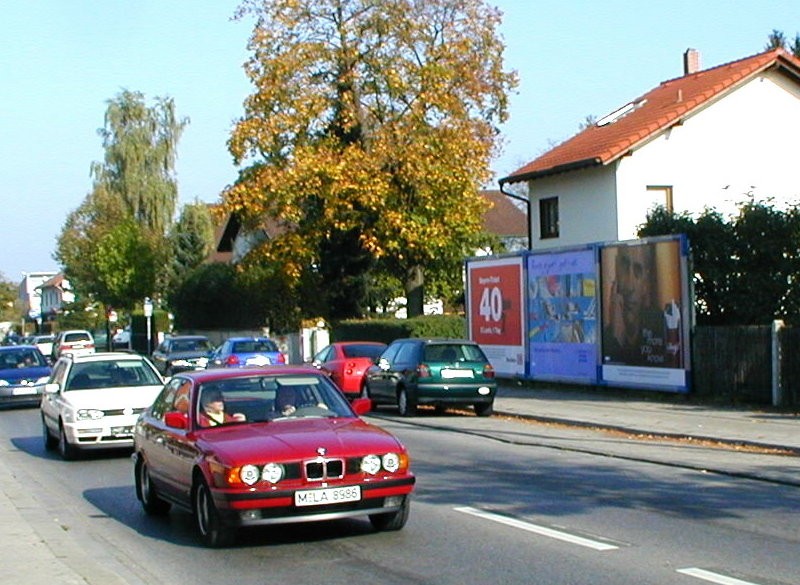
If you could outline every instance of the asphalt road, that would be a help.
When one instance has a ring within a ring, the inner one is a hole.
[[[698,469],[698,464],[738,456],[744,465],[780,466],[785,459],[767,455],[732,453],[704,447],[634,441],[589,430],[449,414],[441,417],[428,412],[415,419],[400,419],[389,409],[370,419],[396,433],[408,445],[418,482],[409,522],[403,532],[374,533],[365,519],[247,531],[233,549],[211,550],[199,546],[189,514],[174,511],[164,520],[144,516],[134,495],[131,463],[125,451],[65,463],[43,449],[37,409],[0,411],[0,455],[27,491],[33,506],[22,511],[65,563],[77,568],[89,584],[269,583],[318,584],[541,584],[554,585],[726,583],[730,585],[786,585],[798,582],[800,488]]]

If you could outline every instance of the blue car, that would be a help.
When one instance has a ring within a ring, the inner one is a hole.
[[[213,368],[225,367],[230,368],[253,366],[261,367],[269,365],[286,364],[286,358],[274,341],[266,337],[234,337],[228,339],[212,353],[208,367]]]
[[[44,386],[50,378],[51,368],[43,354],[36,346],[30,345],[0,346],[0,406],[22,405],[31,406],[39,406]]]

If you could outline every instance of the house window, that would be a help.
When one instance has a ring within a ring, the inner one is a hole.
[[[673,213],[674,209],[673,200],[673,186],[657,185],[649,185],[645,188],[652,196],[653,203],[661,205],[670,213]]]
[[[540,230],[540,235],[541,239],[552,238],[557,238],[559,235],[558,197],[552,197],[550,198],[544,198],[539,200]]]

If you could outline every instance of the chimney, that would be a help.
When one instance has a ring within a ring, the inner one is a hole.
[[[685,51],[683,58],[684,66],[684,75],[689,75],[700,71],[701,66],[700,61],[700,54],[698,50],[690,48]]]

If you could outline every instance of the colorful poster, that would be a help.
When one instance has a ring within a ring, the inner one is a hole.
[[[688,294],[687,287],[688,279],[683,238],[673,237],[666,239],[637,240],[601,247],[600,264],[602,288],[602,332],[601,337],[602,381],[607,383],[687,391],[688,347]]]
[[[523,332],[523,264],[521,256],[483,258],[472,259],[467,262],[467,314],[470,339],[480,344],[498,374],[508,376],[525,376],[525,356]]]
[[[527,284],[528,288],[527,327],[529,346],[529,376],[533,379],[573,381],[592,383],[596,381],[597,351],[597,279],[595,247],[578,250],[533,254],[527,258]]]

